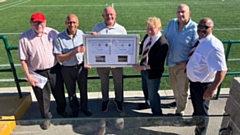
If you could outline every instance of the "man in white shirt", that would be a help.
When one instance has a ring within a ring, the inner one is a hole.
[[[200,20],[198,26],[199,44],[187,63],[186,67],[187,75],[189,79],[190,83],[190,91],[193,108],[194,112],[193,111],[193,116],[204,116],[199,118],[195,119],[197,122],[195,130],[195,135],[205,135],[206,133],[208,122],[209,121],[208,114],[210,99],[212,99],[216,90],[222,82],[226,74],[227,70],[226,62],[225,58],[224,49],[222,42],[213,35],[212,34],[214,24],[211,18],[204,18]]]
[[[113,100],[116,105],[117,109],[119,112],[123,112],[124,110],[123,106],[122,105],[123,91],[122,84],[123,68],[121,67],[98,67],[97,70],[97,72],[99,76],[101,81],[102,101],[102,106],[101,110],[102,112],[106,112],[108,110],[109,98],[109,75],[110,71],[112,72],[113,80],[114,83],[115,99]],[[127,34],[127,32],[125,28],[121,25],[116,22],[117,13],[116,12],[114,8],[110,6],[109,6],[105,8],[104,9],[102,16],[104,20],[105,21],[98,24],[97,23],[94,27],[91,34],[96,36],[99,35],[111,35],[116,34],[120,35],[123,34],[123,35]]]

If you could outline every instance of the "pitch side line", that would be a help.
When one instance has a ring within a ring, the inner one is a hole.
[[[18,1],[20,2],[16,4],[14,2],[14,5],[10,5],[6,7],[2,8],[0,8],[0,11],[14,7],[16,7],[17,6],[28,2],[32,0],[29,0],[21,2],[19,1],[23,1],[21,0]],[[13,3],[8,3],[11,4]]]
[[[240,28],[218,28],[220,29],[215,28],[214,30],[217,31],[215,30],[220,31],[228,31],[229,30],[236,31],[240,30]],[[127,30],[128,33],[144,33],[147,31],[145,30]],[[19,35],[23,33],[17,33],[19,32],[15,33],[0,33],[0,35]],[[92,31],[87,31],[85,32],[89,33]]]
[[[126,3],[114,3],[116,7],[117,6],[143,6],[143,4],[146,5],[160,5],[158,6],[167,5],[165,4],[170,5],[175,5],[180,3],[178,2],[150,2],[152,3],[146,2],[130,2]],[[77,7],[75,6],[80,7],[90,7],[88,6],[92,7],[94,6],[95,7],[99,7],[113,4],[111,3],[107,3],[105,4],[95,4],[97,5],[90,4],[86,4],[64,5],[34,5],[18,6],[21,7],[74,7],[72,6]],[[186,2],[190,4],[200,5],[198,4],[204,5],[208,4],[209,6],[209,4],[218,5],[223,3],[223,1],[219,1],[218,3],[214,2],[210,2],[204,3],[200,1],[198,2],[190,1]],[[238,1],[234,1],[231,3],[227,3],[230,4],[235,3]]]
[[[19,0],[17,1],[5,4],[1,6],[0,7],[6,7],[6,6],[14,4],[19,2],[23,0]]]

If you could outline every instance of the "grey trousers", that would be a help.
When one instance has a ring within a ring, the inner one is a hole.
[[[123,68],[97,68],[97,72],[100,78],[101,82],[102,99],[104,101],[105,101],[109,100],[109,75],[110,71],[112,72],[114,85],[115,97],[116,100],[118,101],[122,101],[123,96],[122,79],[123,72]]]

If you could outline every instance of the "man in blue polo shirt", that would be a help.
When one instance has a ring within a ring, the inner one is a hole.
[[[169,52],[167,58],[167,66],[169,67],[170,81],[171,86],[173,90],[174,97],[176,101],[176,106],[177,108],[175,114],[178,115],[183,115],[186,106],[188,94],[187,94],[189,82],[185,72],[185,65],[188,59],[188,54],[189,56],[190,51],[198,39],[197,28],[197,24],[191,20],[190,15],[190,11],[189,6],[185,4],[182,4],[178,6],[176,14],[177,14],[177,18],[172,19],[166,27],[163,32],[163,33],[166,37],[169,43]]]
[[[106,112],[108,108],[109,100],[109,73],[111,70],[113,77],[115,94],[115,98],[114,101],[117,107],[117,110],[121,112],[123,111],[122,102],[123,93],[122,82],[123,68],[105,67],[107,68],[97,68],[97,72],[101,80],[101,88],[103,101],[102,103],[102,107],[101,111],[104,112]],[[127,34],[126,29],[122,26],[117,23],[116,20],[117,15],[115,10],[113,7],[109,6],[104,9],[103,17],[105,21],[96,25],[95,26],[92,31],[92,34],[96,36],[102,34]]]
[[[68,92],[68,96],[70,105],[72,112],[71,117],[78,117],[79,107],[79,103],[76,94],[76,81],[78,84],[78,86],[80,90],[81,102],[81,109],[84,113],[87,116],[91,116],[92,114],[88,107],[87,85],[88,68],[91,68],[87,66],[84,67],[83,54],[84,50],[85,52],[85,47],[82,46],[83,42],[82,37],[84,33],[82,30],[77,29],[79,25],[78,17],[73,14],[71,14],[67,16],[65,23],[67,27],[67,29],[59,34],[54,43],[54,52],[59,62],[62,62],[62,73],[64,82]]]

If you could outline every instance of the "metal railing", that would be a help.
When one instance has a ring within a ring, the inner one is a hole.
[[[15,67],[12,56],[11,51],[14,50],[18,50],[18,46],[9,46],[8,41],[6,36],[2,35],[0,35],[0,39],[2,39],[4,43],[10,65],[10,68],[2,69],[0,69],[0,72],[12,72],[14,77],[14,81],[16,85],[18,92],[20,98],[22,98],[22,94],[20,86],[20,82],[26,82],[26,79],[24,79],[18,78]],[[227,45],[226,51],[225,57],[226,55],[226,60],[228,63],[228,60],[232,45],[235,44],[240,43],[240,40],[222,40],[222,43]],[[127,78],[139,78],[142,76],[140,75],[123,75],[123,87],[124,85],[124,79]],[[227,75],[240,75],[240,71],[237,71],[233,72],[227,72],[226,76]],[[218,100],[221,89],[221,85],[220,85],[217,91],[215,99],[216,98]],[[88,79],[99,79],[99,77],[97,76],[88,76]],[[162,77],[169,77],[169,74],[167,73],[163,73]],[[112,76],[109,77],[112,78]]]

